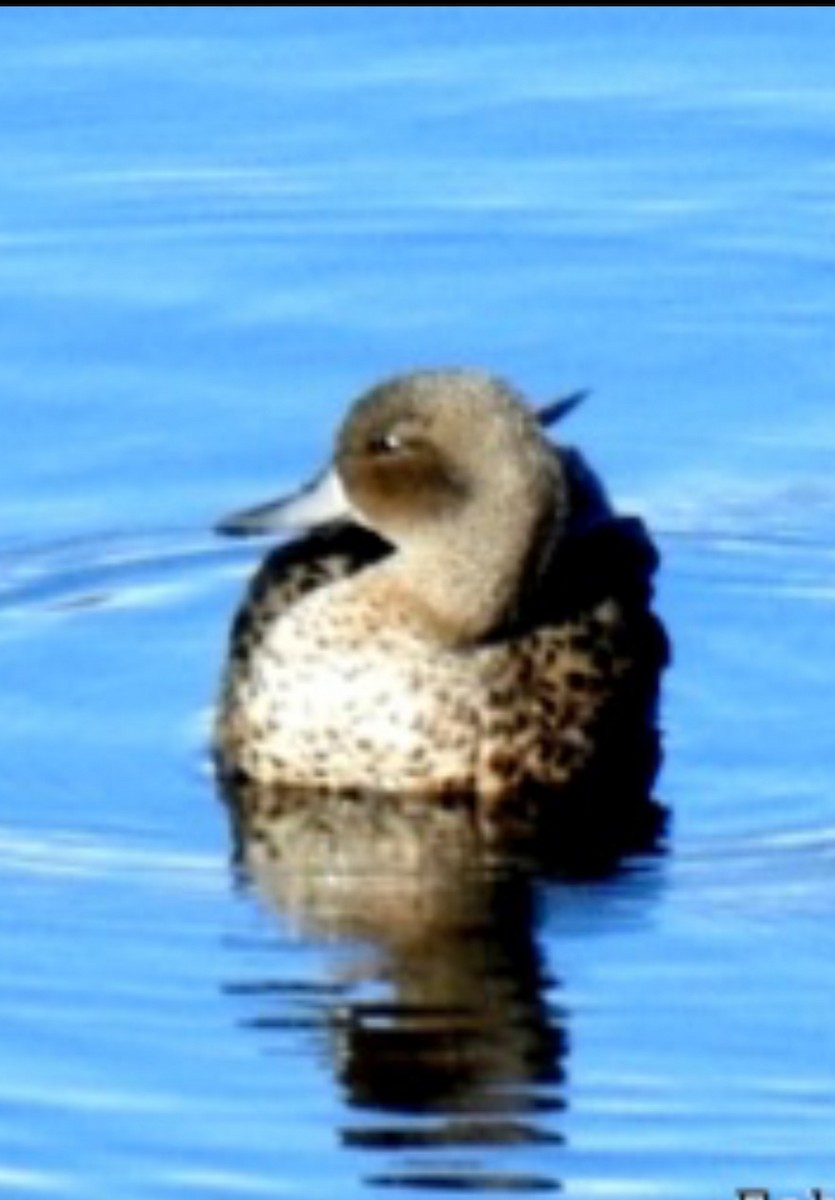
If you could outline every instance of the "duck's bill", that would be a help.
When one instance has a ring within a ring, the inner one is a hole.
[[[279,499],[231,514],[217,522],[216,529],[219,533],[232,536],[256,536],[285,531],[299,530],[351,519],[353,514],[338,476],[330,469],[298,492]]]
[[[540,425],[546,428],[559,422],[568,415],[586,399],[589,393],[587,389],[576,391],[538,408],[535,411],[535,415]]]

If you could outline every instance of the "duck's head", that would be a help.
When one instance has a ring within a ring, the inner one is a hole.
[[[536,411],[511,387],[491,375],[474,371],[416,371],[375,386],[352,406],[338,434],[330,466],[297,494],[227,517],[218,527],[222,533],[253,534],[310,527],[350,519],[375,531],[411,561],[420,560],[422,590],[432,590],[431,573],[452,593],[456,575],[467,574],[469,588],[481,593],[514,590],[530,567],[534,549],[546,536],[550,546],[565,523],[567,503],[564,473],[543,428],[562,417],[581,399],[580,393]],[[497,604],[505,604],[507,596],[497,595]]]
[[[398,376],[367,391],[352,406],[338,434],[332,464],[298,492],[228,516],[218,523],[218,532],[233,535],[256,535],[306,528],[349,519],[371,528],[397,546],[429,527],[458,520],[474,505],[483,506],[493,497],[523,501],[531,491],[554,483],[554,455],[542,431],[572,410],[584,396],[580,391],[534,411],[506,382],[481,372],[460,370],[426,371]]]

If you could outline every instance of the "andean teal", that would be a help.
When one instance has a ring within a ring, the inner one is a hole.
[[[222,776],[269,787],[443,796],[475,795],[492,805],[532,788],[561,791],[593,772],[594,764],[634,736],[654,739],[657,679],[666,657],[666,637],[649,607],[656,554],[640,520],[616,516],[602,486],[576,450],[553,446],[543,428],[572,407],[571,401],[535,411],[510,385],[484,372],[418,371],[380,384],[356,401],[340,429],[331,466],[296,496],[231,516],[218,527],[226,533],[255,533],[302,528],[305,532],[271,552],[258,570],[233,625],[216,725],[216,752]]]

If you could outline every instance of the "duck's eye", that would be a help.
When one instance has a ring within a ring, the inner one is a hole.
[[[382,456],[389,456],[396,455],[402,452],[405,446],[405,440],[401,435],[393,431],[388,431],[371,438],[368,444],[368,449],[371,454]]]

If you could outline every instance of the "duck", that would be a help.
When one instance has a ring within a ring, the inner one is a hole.
[[[232,622],[214,726],[213,752],[221,778],[248,787],[291,790],[293,795],[327,794],[405,796],[448,803],[469,796],[492,812],[524,794],[567,795],[582,780],[593,793],[601,762],[611,778],[615,753],[638,755],[644,777],[657,768],[659,676],[670,656],[666,632],[651,608],[658,553],[642,519],[617,514],[603,484],[578,449],[553,442],[548,431],[579,404],[579,392],[537,408],[507,380],[481,369],[444,368],[410,371],[375,384],[350,406],[336,434],[331,460],[308,484],[285,497],[225,516],[216,527],[225,536],[282,536],[254,573]]]

